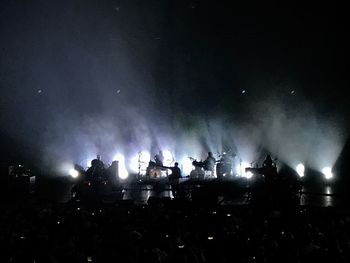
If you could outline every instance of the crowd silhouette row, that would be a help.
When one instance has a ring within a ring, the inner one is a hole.
[[[137,205],[127,202],[89,206],[75,203],[26,202],[15,204],[1,204],[0,225],[0,244],[2,248],[0,255],[0,262],[194,262],[314,262],[318,260],[333,262],[349,262],[350,240],[350,219],[348,213],[330,208],[305,208],[296,206],[278,210],[251,206],[198,206],[187,200],[155,199],[147,205]]]

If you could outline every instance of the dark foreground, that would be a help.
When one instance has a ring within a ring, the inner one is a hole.
[[[344,197],[344,193],[337,193],[335,185],[304,185],[296,192],[288,195],[283,189],[272,196],[263,191],[266,186],[256,187],[250,182],[238,180],[219,181],[215,180],[194,181],[185,179],[181,181],[178,194],[175,199],[167,179],[161,180],[131,181],[112,191],[110,187],[102,188],[100,196],[88,195],[89,198],[71,198],[72,181],[50,179],[38,181],[37,190],[34,194],[23,195],[10,191],[0,204],[1,209],[0,220],[0,262],[162,262],[166,263],[179,262],[316,262],[320,260],[332,262],[350,262],[350,211]]]
[[[136,205],[132,200],[121,200],[111,203],[84,203],[73,201],[65,203],[58,203],[30,197],[25,199],[2,203],[0,219],[0,245],[2,249],[0,256],[0,262],[316,262],[320,260],[332,262],[349,262],[350,242],[350,216],[349,210],[331,207],[312,207],[295,204],[277,208],[266,206],[261,203],[241,205],[228,205],[191,201],[184,198],[173,199],[156,197],[150,198],[146,205]]]

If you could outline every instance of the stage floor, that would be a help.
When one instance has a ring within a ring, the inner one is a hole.
[[[184,178],[180,180],[181,193],[182,197],[191,199],[195,193],[201,192],[204,197],[209,197],[209,195],[216,195],[219,204],[239,205],[251,203],[251,182],[244,180],[229,180],[219,181],[215,179],[195,180]],[[111,202],[119,200],[131,200],[137,204],[146,204],[150,197],[159,198],[174,198],[171,188],[166,178],[149,179],[141,178],[143,179],[125,182],[118,191],[114,191],[105,192],[103,198],[105,202]],[[337,191],[336,185],[304,185],[297,196],[299,204],[303,206],[328,207],[343,207],[349,205],[347,196]],[[73,183],[69,180],[61,181],[63,180],[57,179],[47,179],[38,189],[37,196],[62,203],[72,201],[71,190]],[[208,195],[203,195],[208,190]]]

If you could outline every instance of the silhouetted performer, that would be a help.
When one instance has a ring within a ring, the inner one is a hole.
[[[87,173],[87,178],[88,180],[97,181],[102,180],[104,175],[104,164],[101,160],[100,155],[97,155],[97,158],[92,160],[91,163],[91,167],[87,170],[86,175]]]
[[[179,191],[179,180],[182,176],[181,175],[181,171],[179,167],[178,166],[178,162],[175,162],[174,166],[172,167],[165,167],[171,170],[171,173],[168,178],[169,178],[169,182],[171,186],[171,190],[174,197],[177,196],[177,195]]]
[[[117,161],[113,161],[111,165],[106,169],[105,178],[114,186],[116,186],[118,184],[119,180],[119,162]]]
[[[226,154],[226,152],[223,152],[219,161],[216,166],[216,174],[218,179],[220,179],[224,176],[228,176],[232,174],[232,159],[231,155]]]
[[[263,163],[264,168],[265,167],[269,167],[273,166],[273,161],[270,155],[267,155]]]
[[[248,170],[254,174],[258,174],[263,175],[264,180],[263,184],[256,184],[253,190],[256,193],[253,193],[255,201],[263,201],[270,205],[274,205],[279,202],[281,197],[279,193],[280,188],[279,183],[280,180],[277,176],[277,168],[275,163],[272,159],[270,155],[267,155],[261,167],[251,168],[253,167],[248,167],[244,170],[247,172]]]
[[[277,168],[275,163],[272,159],[270,155],[267,155],[263,163],[263,167],[262,167],[265,180],[265,184],[266,198],[267,204],[275,206],[277,204],[281,201],[280,182],[279,178],[277,176]]]
[[[263,163],[263,173],[265,177],[265,181],[268,183],[270,183],[275,180],[276,180],[277,174],[277,169],[275,164],[272,159],[270,155],[267,155]]]
[[[208,155],[206,159],[203,163],[204,164],[204,168],[205,170],[213,172],[214,170],[216,160],[213,156],[212,152],[208,152]]]

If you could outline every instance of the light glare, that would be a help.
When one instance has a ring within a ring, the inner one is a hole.
[[[125,156],[119,153],[114,156],[113,161],[118,161],[119,165],[119,170],[118,172],[119,178],[123,180],[127,178],[129,175],[125,165]]]
[[[330,167],[326,167],[322,169],[322,173],[324,174],[325,178],[326,179],[328,180],[332,178],[333,177],[332,170]]]
[[[244,170],[248,167],[250,167],[249,163],[245,162],[241,162],[236,168],[236,171],[239,176],[244,177],[248,179],[252,178],[253,174],[253,173],[249,171],[247,172]]]
[[[304,176],[305,168],[303,164],[301,163],[297,165],[296,170],[299,176],[299,177],[303,177]]]
[[[77,178],[79,176],[79,172],[73,168],[72,167],[69,171],[69,175],[73,178]]]
[[[166,166],[171,166],[174,161],[174,158],[172,154],[169,150],[164,150],[163,153],[164,158],[163,165]]]
[[[192,161],[187,157],[183,157],[181,162],[182,166],[182,171],[184,175],[190,175],[190,174],[193,169]]]

